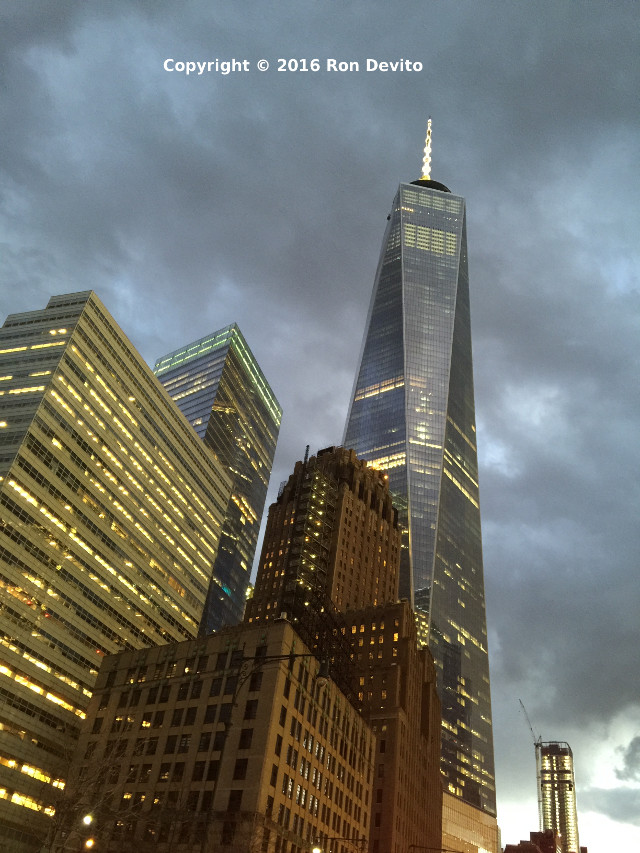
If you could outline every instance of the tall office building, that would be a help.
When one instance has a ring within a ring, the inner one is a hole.
[[[263,621],[276,618],[284,611],[294,621],[314,607],[327,605],[342,610],[394,602],[397,597],[397,571],[400,543],[396,512],[392,504],[385,476],[344,448],[329,447],[295,465],[294,471],[269,511],[253,597],[247,603],[245,621]]]
[[[422,643],[428,644],[435,658],[442,706],[442,768],[446,790],[456,801],[449,804],[455,812],[464,804],[489,816],[495,815],[494,765],[480,519],[470,320],[465,201],[442,184],[430,179],[427,167],[419,180],[399,186],[388,221],[377,271],[343,444],[389,475],[389,485],[405,531],[400,572],[400,595],[413,602]],[[429,128],[425,161],[429,160],[430,132]]]
[[[8,316],[0,334],[0,851],[32,851],[39,846],[64,787],[69,761],[104,655],[194,637],[202,615],[231,484],[219,461],[199,440],[95,294],[86,292],[51,298],[46,309]]]
[[[156,361],[154,371],[175,402],[203,440],[218,456],[233,480],[232,494],[223,526],[218,554],[214,567],[215,582],[211,587],[201,625],[201,633],[207,633],[241,621],[282,415],[281,408],[237,325],[232,324]]]
[[[440,702],[436,693],[434,664],[429,649],[418,647],[416,628],[408,602],[397,602],[400,534],[386,476],[343,447],[329,447],[298,463],[269,512],[253,599],[248,602],[244,621],[266,626],[285,615],[317,657],[331,660],[330,675],[379,736],[375,756],[375,793],[368,833],[370,853],[401,852],[416,846],[442,846],[442,788],[439,768],[440,746]]]
[[[559,833],[562,853],[580,853],[573,758],[569,744],[565,742],[543,742],[536,745],[537,756],[539,765],[539,781],[540,831],[549,830]]]

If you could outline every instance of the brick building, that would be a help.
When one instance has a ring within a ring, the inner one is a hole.
[[[354,451],[330,447],[295,465],[294,471],[269,511],[255,588],[245,612],[245,622],[266,621],[286,612],[293,618],[317,601],[324,603],[328,600],[340,611],[395,601],[397,597],[400,534],[385,475],[356,457]]]
[[[356,457],[355,451],[332,447],[298,463],[276,502],[270,507],[254,595],[245,612],[245,622],[265,624],[283,612],[319,654],[330,648],[336,679],[345,675],[344,689],[378,734],[375,800],[369,838],[369,853],[403,853],[412,844],[442,847],[442,785],[439,765],[441,720],[433,659],[428,649],[419,650],[415,620],[407,602],[397,602],[401,533],[385,475]],[[331,637],[326,638],[326,625],[330,625]]]
[[[530,840],[521,840],[518,845],[508,844],[504,849],[504,853],[562,853],[562,847],[560,835],[551,829],[547,829],[539,832],[530,832]]]
[[[377,736],[370,845],[370,853],[404,853],[413,845],[437,848],[441,847],[442,787],[440,771],[440,703],[436,689],[436,675],[432,657],[428,650],[417,646],[417,630],[413,614],[407,602],[346,612],[344,616],[353,651],[353,664],[358,680],[358,697],[363,718],[370,724]]]

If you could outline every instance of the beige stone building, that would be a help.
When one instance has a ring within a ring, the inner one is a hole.
[[[376,741],[370,727],[344,697],[286,620],[275,620],[266,625],[240,625],[200,639],[107,657],[103,663],[79,746],[74,772],[77,785],[69,792],[69,809],[61,810],[59,832],[53,850],[78,851],[91,838],[100,852],[150,851],[156,853],[229,851],[235,853],[308,853],[317,839],[344,839],[330,842],[332,853],[350,853],[355,847],[367,850],[371,821]],[[82,822],[90,814],[91,824]]]

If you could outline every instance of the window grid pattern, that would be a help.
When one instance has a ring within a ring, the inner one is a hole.
[[[232,495],[228,504],[213,572],[216,583],[211,585],[199,631],[204,634],[241,620],[281,421],[281,409],[237,325],[233,324],[158,360],[155,366],[157,376],[204,443],[214,451],[233,480]]]
[[[446,790],[491,814],[495,814],[494,772],[479,502],[464,198],[419,184],[401,184],[393,203],[376,276],[343,444],[387,472],[400,521],[405,528],[400,571],[400,595],[409,599],[416,610],[420,640],[430,646],[436,662],[443,713],[442,764]]]

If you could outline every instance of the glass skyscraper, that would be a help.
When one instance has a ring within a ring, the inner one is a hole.
[[[282,415],[282,410],[238,326],[232,324],[157,360],[154,369],[158,378],[206,445],[215,452],[233,481],[232,492],[221,533],[220,544],[213,571],[213,577],[199,632],[204,634],[241,621]]]
[[[389,217],[378,266],[343,444],[387,472],[396,507],[405,530],[401,562],[400,595],[413,603],[421,642],[430,646],[436,662],[443,720],[442,763],[446,793],[488,815],[495,815],[494,765],[480,519],[470,321],[465,202],[441,184],[426,177],[399,186]]]

